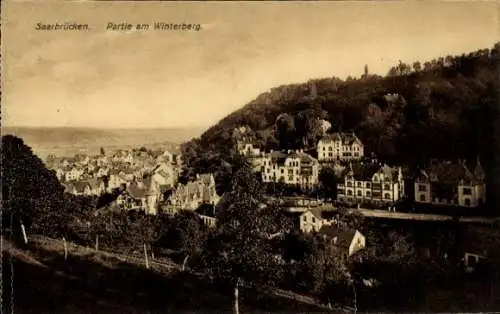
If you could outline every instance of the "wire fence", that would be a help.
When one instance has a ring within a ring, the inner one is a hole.
[[[183,267],[168,258],[161,256],[152,256],[149,253],[147,263],[144,255],[139,253],[131,253],[125,254],[122,252],[108,248],[104,250],[88,247],[78,245],[67,241],[65,250],[65,239],[57,239],[49,238],[39,235],[30,235],[31,243],[41,244],[58,252],[64,252],[66,249],[69,255],[83,256],[97,253],[103,256],[116,259],[121,262],[128,263],[135,265],[143,265],[145,268],[147,264],[151,268],[155,269],[162,268],[164,269],[182,271]],[[280,289],[272,286],[258,285],[259,290],[265,289],[270,292],[275,296],[318,307],[325,310],[339,312],[355,312],[353,308],[337,305],[334,306],[321,303],[316,298],[300,294],[287,290]],[[205,274],[186,268],[191,274],[202,277],[206,277]],[[253,288],[256,286],[246,283],[240,285],[245,288]]]

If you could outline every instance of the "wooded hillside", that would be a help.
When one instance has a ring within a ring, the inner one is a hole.
[[[229,145],[233,144],[232,133],[235,128],[244,125],[249,126],[264,147],[298,148],[308,142],[285,144],[275,130],[277,118],[288,123],[287,127],[293,128],[297,137],[311,137],[307,125],[307,117],[324,118],[332,124],[330,132],[345,131],[355,131],[365,145],[365,152],[373,152],[380,159],[391,164],[406,164],[415,168],[432,158],[454,159],[463,158],[475,160],[478,154],[488,171],[492,171],[494,152],[498,150],[499,132],[495,127],[495,120],[498,115],[498,67],[500,55],[500,42],[493,47],[457,56],[448,56],[422,63],[406,64],[402,62],[392,67],[386,76],[371,75],[367,70],[360,78],[348,78],[344,80],[335,77],[312,80],[303,84],[286,85],[273,88],[240,109],[232,113],[204,133],[201,137],[184,144],[183,150],[188,164],[198,171],[210,171],[230,161]]]

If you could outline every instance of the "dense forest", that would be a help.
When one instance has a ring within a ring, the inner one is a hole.
[[[234,144],[233,129],[247,125],[252,131],[251,135],[258,144],[267,149],[275,148],[290,149],[313,147],[319,136],[317,120],[324,119],[332,124],[329,132],[354,131],[365,144],[365,151],[375,154],[378,158],[390,164],[404,164],[415,170],[426,163],[430,158],[475,160],[479,154],[488,174],[499,170],[494,167],[495,152],[499,150],[499,126],[498,93],[498,67],[500,55],[500,43],[496,43],[494,47],[456,56],[447,56],[422,63],[407,64],[402,62],[392,67],[385,77],[370,74],[366,65],[364,74],[357,78],[348,77],[345,81],[336,77],[311,80],[307,83],[280,86],[262,94],[239,110],[235,111],[210,128],[200,137],[184,144],[183,151],[189,172],[215,171],[217,180],[223,192],[227,174],[231,172],[235,155],[227,148]],[[491,175],[489,184],[494,185],[493,179]]]

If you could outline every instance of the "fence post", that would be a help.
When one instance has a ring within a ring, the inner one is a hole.
[[[68,252],[67,243],[65,237],[63,237],[64,252],[64,256],[65,260],[67,260]]]
[[[21,228],[25,244],[29,243],[28,242],[28,240],[25,228],[23,223],[21,223]]]
[[[149,269],[148,255],[147,252],[146,243],[144,243],[144,250],[145,260],[146,268]]]

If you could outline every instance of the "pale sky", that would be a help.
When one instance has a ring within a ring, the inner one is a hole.
[[[271,88],[283,84],[305,82],[312,78],[358,76],[362,73],[364,65],[368,64],[371,73],[384,74],[400,59],[405,62],[424,61],[437,57],[491,47],[499,40],[498,5],[494,2],[283,2],[150,2],[20,1],[8,0],[2,2],[2,126],[51,126],[132,127],[137,128],[206,126],[214,123]],[[105,30],[107,22],[126,22],[133,23],[173,22],[199,23],[203,26],[200,32],[158,31],[114,32]],[[36,31],[37,22],[47,23],[66,22],[89,23],[89,31]]]

